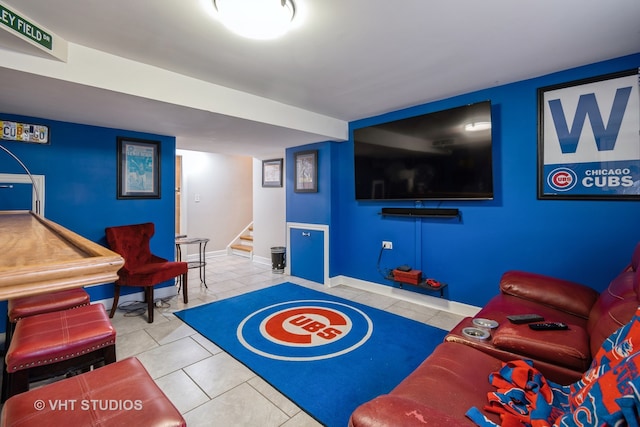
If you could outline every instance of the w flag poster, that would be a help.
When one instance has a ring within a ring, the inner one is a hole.
[[[592,79],[544,88],[538,90],[539,114],[539,198],[616,199],[640,199],[640,83],[638,69]]]

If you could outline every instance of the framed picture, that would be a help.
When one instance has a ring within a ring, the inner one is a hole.
[[[272,159],[270,160],[264,160],[262,163],[262,187],[282,187],[283,171],[283,159]]]
[[[117,199],[149,199],[160,198],[160,142],[122,137],[117,137]]]
[[[640,86],[638,69],[625,71],[538,89],[538,199],[615,200],[640,200]]]
[[[299,152],[294,154],[295,172],[295,183],[294,192],[317,192],[317,162],[318,150],[313,150],[311,151],[307,151]]]

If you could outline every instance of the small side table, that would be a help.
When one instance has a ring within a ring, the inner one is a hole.
[[[205,266],[206,266],[205,253],[206,245],[210,239],[206,238],[189,238],[185,236],[181,236],[176,238],[175,242],[176,246],[177,261],[181,261],[182,257],[181,249],[181,245],[199,244],[198,253],[198,261],[194,261],[188,262],[188,269],[198,268],[201,282],[207,289]]]

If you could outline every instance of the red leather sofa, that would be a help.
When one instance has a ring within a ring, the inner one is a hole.
[[[462,332],[463,328],[472,326],[472,318],[465,318],[446,336],[445,340],[461,343],[477,348],[504,361],[523,357],[533,361],[535,367],[549,379],[562,384],[568,384],[578,380],[589,367],[593,356],[608,336],[631,319],[640,303],[639,265],[640,261],[640,244],[637,244],[630,263],[600,295],[592,288],[576,283],[542,275],[517,271],[506,272],[500,280],[500,293],[488,302],[474,318],[494,319],[499,325],[488,340],[480,340],[466,337]],[[526,313],[540,314],[547,322],[562,322],[570,327],[565,331],[533,331],[525,324],[512,324],[505,316]]]
[[[591,288],[572,282],[537,274],[515,271],[506,272],[500,280],[500,292],[474,317],[498,321],[498,327],[492,330],[490,339],[469,338],[462,333],[463,328],[472,326],[472,318],[463,319],[424,362],[388,394],[380,396],[358,407],[351,416],[349,423],[350,427],[417,426],[471,426],[476,425],[464,415],[472,407],[483,408],[487,403],[487,393],[496,390],[488,381],[489,374],[500,369],[503,362],[519,359],[528,359],[549,380],[566,385],[577,381],[590,366],[592,358],[609,335],[631,320],[640,304],[640,243],[633,253],[631,263],[609,285],[607,289],[599,294]],[[537,313],[547,321],[567,323],[570,329],[562,331],[533,331],[526,324],[514,325],[507,320],[506,315]],[[501,422],[495,414],[484,413],[492,422]]]

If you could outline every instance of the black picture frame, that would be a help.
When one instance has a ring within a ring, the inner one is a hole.
[[[317,179],[318,175],[318,150],[308,150],[294,153],[294,167],[295,171],[294,180],[294,192],[301,193],[313,193],[318,191]]]
[[[282,158],[278,159],[262,160],[262,187],[283,187],[283,159]]]
[[[640,94],[639,69],[627,70],[540,88],[538,90],[538,161],[537,198],[543,200],[640,200]]]
[[[124,137],[117,137],[117,199],[161,199],[160,176],[160,142],[156,141]]]

